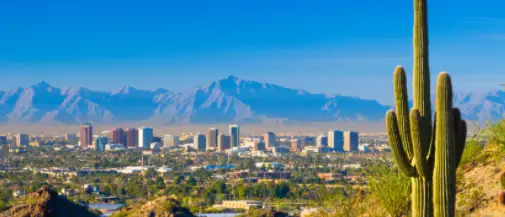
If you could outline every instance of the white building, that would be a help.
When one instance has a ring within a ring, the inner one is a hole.
[[[163,139],[165,148],[166,147],[171,146],[179,146],[180,144],[179,136],[171,135],[167,135],[169,134],[165,135],[164,135]]]
[[[138,143],[139,147],[145,149],[149,149],[151,144],[153,140],[153,129],[149,127],[142,127],[138,129],[138,137],[139,141]]]
[[[336,130],[330,130],[328,133],[328,147],[329,147],[335,151],[339,152],[343,152],[344,144],[344,135],[342,131]]]

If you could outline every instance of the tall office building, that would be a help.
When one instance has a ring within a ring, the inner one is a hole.
[[[80,126],[80,136],[79,134],[80,140],[80,146],[83,148],[85,148],[93,145],[93,128],[91,124],[89,123],[85,123],[81,125]]]
[[[291,152],[298,152],[302,151],[303,147],[302,141],[299,139],[292,139],[291,142]]]
[[[127,129],[126,130],[126,147],[131,148],[135,148],[139,146],[138,143],[139,142],[138,135],[138,130],[135,128],[129,128]]]
[[[126,145],[126,135],[125,131],[121,128],[113,128],[109,133],[109,142],[112,144],[119,144]]]
[[[342,131],[334,130],[330,130],[328,133],[328,147],[337,152],[342,152],[344,143],[343,133]]]
[[[230,139],[230,143],[231,147],[238,147],[240,144],[240,129],[238,125],[230,125],[229,127]]]
[[[194,143],[198,150],[198,151],[202,151],[202,152],[206,150],[206,140],[205,135],[201,134],[194,136],[193,141],[194,139]]]
[[[153,129],[149,127],[142,127],[138,129],[138,146],[141,148],[146,149],[150,149],[150,144],[152,143],[153,139]]]
[[[272,132],[268,132],[264,134],[265,149],[270,150],[270,148],[275,147],[276,145],[276,135]]]
[[[16,145],[19,146],[28,146],[29,144],[29,136],[26,134],[17,134],[16,137]]]
[[[207,136],[207,149],[213,149],[217,148],[218,138],[218,129],[214,128],[210,128],[208,131]]]
[[[353,152],[358,151],[359,140],[359,136],[358,132],[348,131],[347,130],[344,134],[344,151]]]
[[[223,134],[219,134],[218,137],[218,144],[217,151],[220,152],[224,152],[226,150],[230,149],[230,136],[228,136]]]
[[[180,142],[179,137],[180,136],[170,135],[167,134],[166,136],[165,134],[163,138],[164,146],[179,146]]]
[[[316,147],[320,148],[323,147],[327,147],[328,145],[328,138],[326,136],[322,135],[321,135],[317,137],[316,142]]]

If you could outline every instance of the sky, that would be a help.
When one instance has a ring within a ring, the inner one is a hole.
[[[0,89],[28,86],[43,80],[57,87],[80,86],[98,90],[115,90],[127,85],[143,89],[164,88],[175,91],[183,91],[232,75],[245,79],[271,83],[316,93],[348,95],[377,100],[382,103],[392,104],[392,73],[396,65],[404,65],[410,78],[412,63],[412,44],[413,0],[360,0],[300,1],[296,0],[214,1],[203,0],[169,1],[62,0],[0,1]],[[497,89],[505,80],[505,0],[430,0],[429,4],[430,64],[433,84],[439,71],[447,71],[452,75],[455,91],[467,91]]]

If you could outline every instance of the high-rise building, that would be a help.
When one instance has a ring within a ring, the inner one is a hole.
[[[109,140],[111,144],[120,144],[125,145],[126,143],[126,135],[125,131],[121,128],[113,128],[109,133]]]
[[[179,136],[171,135],[164,135],[163,142],[164,140],[164,146],[179,146],[180,143]]]
[[[359,136],[358,132],[348,131],[347,130],[344,134],[344,145],[343,147],[344,151],[353,152],[358,151],[359,140]]]
[[[103,136],[99,136],[95,141],[95,150],[99,152],[101,152],[105,151],[105,147],[108,143],[109,145],[109,141],[108,137]]]
[[[220,152],[224,152],[226,150],[230,149],[230,143],[231,137],[223,134],[219,134],[218,137],[218,144],[217,151]]]
[[[330,130],[328,133],[328,147],[334,151],[338,152],[342,152],[344,143],[343,132],[338,130]]]
[[[256,151],[264,151],[266,149],[265,144],[266,143],[262,141],[258,141],[254,143],[253,150]]]
[[[0,136],[0,145],[8,144],[7,143],[7,136]]]
[[[65,139],[68,143],[72,144],[76,144],[78,141],[77,135],[76,134],[72,134],[66,133],[65,135]]]
[[[131,148],[135,148],[139,146],[138,143],[139,142],[138,135],[138,130],[135,128],[129,128],[127,129],[126,130],[126,147]]]
[[[207,136],[207,149],[213,149],[217,148],[218,138],[218,129],[214,128],[210,128],[208,131]]]
[[[326,136],[322,135],[321,135],[317,137],[316,142],[316,147],[320,147],[319,148],[323,147],[327,147],[328,145],[328,138]]]
[[[29,136],[26,134],[17,134],[16,137],[16,145],[19,146],[28,146],[29,144]]]
[[[93,140],[93,129],[91,124],[89,123],[85,123],[81,125],[80,126],[80,136],[79,134],[80,140],[80,146],[84,148],[90,146],[92,146]]]
[[[206,140],[205,135],[201,134],[197,134],[199,135],[194,136],[194,143],[198,150],[199,151],[205,151],[206,149]]]
[[[265,149],[270,150],[270,148],[275,147],[276,145],[276,135],[272,132],[268,132],[264,134]]]
[[[230,143],[231,147],[238,147],[240,144],[240,129],[238,125],[230,125],[229,127],[230,139]]]
[[[291,152],[298,152],[302,151],[303,147],[302,141],[299,139],[292,139],[291,142]]]
[[[145,149],[149,149],[151,144],[153,140],[153,129],[149,127],[142,127],[138,129],[138,146],[141,148]]]

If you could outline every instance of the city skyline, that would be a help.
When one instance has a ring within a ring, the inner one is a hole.
[[[288,4],[259,1],[252,4],[229,2],[200,3],[199,8],[187,3],[138,4],[130,2],[107,2],[98,7],[91,7],[92,3],[82,5],[60,1],[42,4],[34,1],[30,6],[16,2],[7,2],[3,4],[4,13],[0,13],[0,19],[11,21],[0,25],[8,33],[0,35],[0,74],[9,78],[1,81],[0,85],[5,88],[28,85],[43,80],[58,86],[85,86],[95,89],[112,91],[126,85],[149,89],[154,86],[180,91],[232,74],[239,77],[294,87],[317,93],[352,95],[391,104],[391,76],[395,65],[404,65],[410,72],[412,67],[411,24],[412,16],[410,10],[398,10],[392,14],[384,14],[382,9],[406,8],[411,7],[412,2],[378,2],[361,0],[363,2],[323,2],[318,4],[297,2]],[[474,5],[468,0],[459,3],[474,6],[453,8],[450,2],[430,2],[430,51],[433,76],[446,69],[453,75],[456,90],[473,90],[492,87],[499,88],[499,84],[505,82],[505,66],[499,58],[504,46],[502,28],[505,18],[500,10],[505,3],[497,0],[485,0],[482,4]],[[105,75],[116,79],[97,79],[98,75]]]

